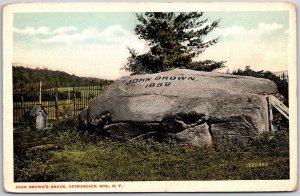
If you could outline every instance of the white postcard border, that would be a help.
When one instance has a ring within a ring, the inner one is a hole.
[[[165,3],[143,3],[139,2],[131,3],[96,3],[24,3],[10,4],[5,7],[3,13],[3,115],[3,146],[3,161],[4,187],[6,191],[13,192],[221,192],[262,191],[292,191],[297,189],[297,94],[296,39],[296,9],[294,4],[290,3],[275,2],[261,3],[248,3],[244,2],[238,3],[231,3],[227,2],[217,3],[213,2],[199,3],[185,3],[181,2]],[[13,119],[12,110],[13,106],[12,87],[12,69],[13,39],[13,14],[23,12],[99,12],[134,12],[157,11],[200,11],[289,11],[289,30],[288,69],[289,73],[290,133],[290,180],[239,180],[235,181],[231,180],[213,181],[145,181],[123,182],[52,182],[14,183],[13,178]],[[74,188],[60,189],[54,188],[32,189],[16,189],[16,185],[25,185],[40,186],[45,185],[50,187],[53,185],[64,185],[68,187],[71,185],[100,185],[102,184],[111,186],[116,184],[117,188]]]

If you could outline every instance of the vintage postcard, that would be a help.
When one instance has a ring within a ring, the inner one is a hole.
[[[7,192],[27,193],[32,192],[234,192],[267,191],[297,191],[297,100],[296,87],[297,83],[296,56],[296,8],[294,4],[281,2],[255,3],[145,3],[19,3],[6,5],[3,9],[3,143],[4,187]]]

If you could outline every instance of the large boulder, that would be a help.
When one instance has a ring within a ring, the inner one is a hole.
[[[244,76],[240,76],[210,72],[202,72],[184,69],[174,69],[174,70],[153,74],[126,76],[116,81],[102,94],[95,98],[87,109],[81,113],[79,118],[81,126],[89,130],[105,136],[126,141],[131,140],[148,140],[169,141],[194,145],[196,146],[209,145],[215,142],[230,141],[241,142],[254,139],[269,129],[268,118],[268,106],[266,96],[277,93],[277,86],[269,80]]]

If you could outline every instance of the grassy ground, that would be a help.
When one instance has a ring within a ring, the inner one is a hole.
[[[132,181],[173,180],[239,180],[262,179],[289,179],[289,164],[288,135],[286,129],[279,127],[279,130],[272,138],[264,137],[251,146],[244,147],[217,145],[204,148],[149,142],[126,143],[99,140],[94,137],[84,135],[76,130],[76,121],[72,120],[66,120],[59,123],[54,123],[51,129],[40,132],[34,131],[28,126],[16,126],[14,132],[14,141],[15,181],[21,182],[44,181]]]

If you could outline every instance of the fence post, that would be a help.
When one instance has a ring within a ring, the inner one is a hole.
[[[39,104],[42,104],[42,81],[40,81],[39,88]]]
[[[73,104],[73,113],[75,117],[76,115],[76,97],[75,86],[73,86],[73,101],[74,99]]]
[[[71,102],[70,97],[71,97],[70,94],[70,88],[68,86],[68,103],[70,103]]]
[[[269,127],[271,135],[277,130],[276,126],[273,125],[274,116],[273,115],[273,106],[271,102],[272,102],[271,99],[271,97],[267,97],[268,106],[269,120]]]
[[[58,100],[58,91],[56,87],[55,92],[55,116],[57,120],[58,118],[58,111],[59,107]]]

